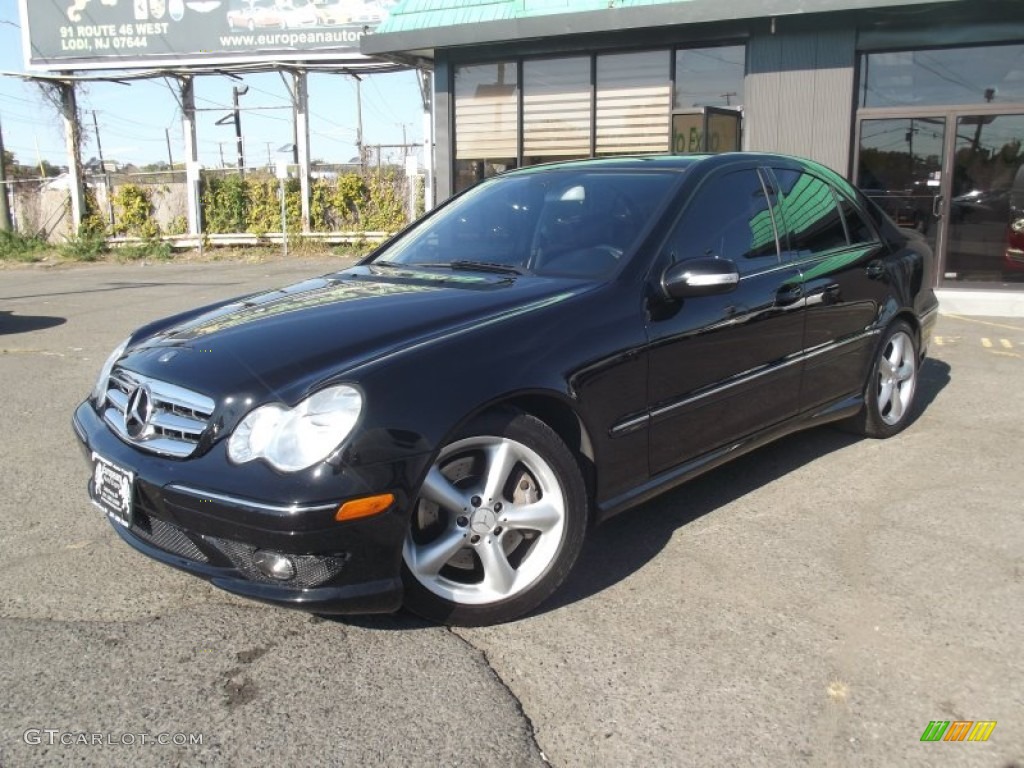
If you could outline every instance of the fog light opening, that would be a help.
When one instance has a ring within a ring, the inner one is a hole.
[[[254,566],[265,576],[276,581],[289,581],[296,577],[296,566],[292,558],[282,554],[263,550],[259,550],[254,553],[253,558]]]

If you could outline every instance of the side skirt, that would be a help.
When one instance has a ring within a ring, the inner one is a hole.
[[[622,512],[639,505],[689,480],[743,455],[792,433],[852,416],[860,410],[864,403],[864,393],[855,393],[828,404],[812,412],[799,415],[790,420],[755,433],[702,455],[660,474],[624,493],[598,504],[596,511],[596,520],[600,523]]]

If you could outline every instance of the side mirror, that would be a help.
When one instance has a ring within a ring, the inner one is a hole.
[[[679,299],[728,293],[739,284],[739,274],[735,263],[729,259],[704,257],[678,262],[671,265],[664,271],[661,280],[661,287],[668,298]]]

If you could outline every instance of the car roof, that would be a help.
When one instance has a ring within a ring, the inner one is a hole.
[[[537,164],[509,171],[504,176],[572,170],[653,171],[687,171],[699,166],[704,170],[741,163],[763,165],[767,164],[784,167],[807,167],[833,175],[828,169],[816,162],[803,158],[778,154],[747,152],[731,152],[714,154],[641,155],[589,158]]]

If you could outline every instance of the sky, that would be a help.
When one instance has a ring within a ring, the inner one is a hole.
[[[87,130],[82,152],[83,162],[98,156],[92,121],[95,112],[105,160],[140,165],[168,161],[167,135],[169,131],[173,162],[184,162],[181,116],[175,96],[163,80],[134,81],[128,86],[111,83],[89,83],[80,87],[77,95]],[[203,111],[197,114],[197,137],[201,165],[219,168],[221,150],[228,165],[234,165],[235,143],[233,123],[218,127],[215,122],[231,112],[233,86],[249,85],[249,92],[240,98],[242,130],[247,165],[262,165],[277,159],[279,148],[292,143],[291,99],[279,73],[245,75],[242,83],[222,76],[202,76],[195,80],[196,108]],[[43,97],[38,86],[14,77],[0,77],[0,119],[5,147],[22,164],[37,164],[41,159],[62,167],[68,164],[62,124],[54,108]],[[422,142],[423,122],[420,92],[415,71],[366,75],[361,86],[365,144],[398,144],[403,142],[403,126],[409,142]],[[314,73],[309,75],[311,158],[331,163],[346,163],[356,156],[356,86],[352,77]],[[0,0],[0,72],[25,72],[17,0]],[[399,150],[392,157],[401,163]]]

